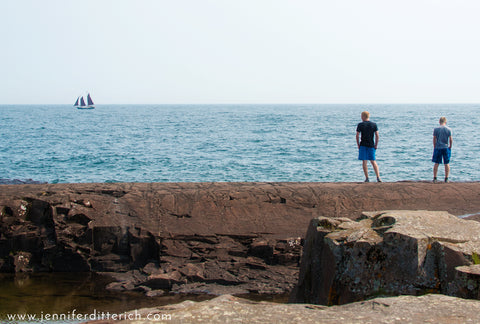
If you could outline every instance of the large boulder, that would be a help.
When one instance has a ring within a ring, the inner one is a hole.
[[[349,303],[381,295],[418,295],[430,292],[468,298],[480,299],[479,293],[480,273],[479,269],[480,241],[480,223],[461,219],[446,212],[432,211],[401,211],[364,212],[362,218],[356,221],[345,218],[332,218],[320,217],[312,220],[307,232],[301,264],[299,281],[291,297],[292,302],[332,305]]]

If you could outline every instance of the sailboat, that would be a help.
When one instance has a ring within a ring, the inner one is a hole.
[[[93,102],[89,93],[88,92],[87,99],[87,104],[86,104],[83,96],[79,96],[76,101],[74,105],[77,109],[95,109],[94,103]]]

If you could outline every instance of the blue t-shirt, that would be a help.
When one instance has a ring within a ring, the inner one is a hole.
[[[441,125],[441,126],[434,128],[433,136],[437,139],[435,148],[441,149],[442,148],[448,148],[449,146],[449,139],[451,135],[452,137],[452,132],[450,128],[444,125]]]

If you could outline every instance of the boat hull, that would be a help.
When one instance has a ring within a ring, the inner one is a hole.
[[[91,109],[95,109],[95,106],[85,106],[83,107],[79,106],[75,108],[78,108],[76,109],[86,110]]]

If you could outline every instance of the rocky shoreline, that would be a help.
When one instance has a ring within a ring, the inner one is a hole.
[[[0,185],[0,272],[75,272],[90,271],[110,274],[116,280],[108,286],[114,290],[141,290],[152,296],[170,292],[229,294],[236,293],[284,294],[291,292],[298,280],[301,252],[307,229],[311,220],[320,216],[356,219],[365,211],[402,209],[419,210],[442,210],[457,216],[469,214],[474,220],[480,210],[480,182],[437,184],[418,182],[401,182],[397,183],[135,183]]]

